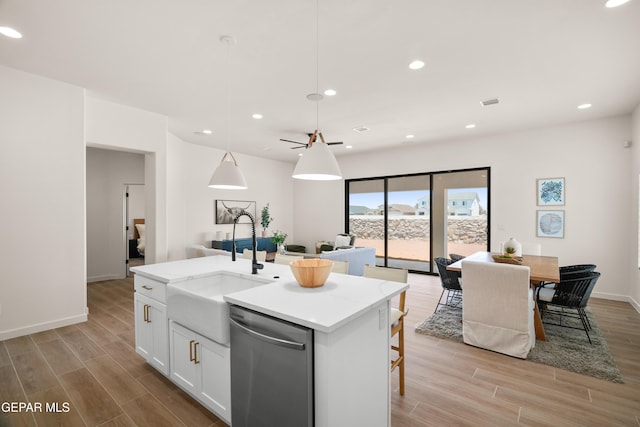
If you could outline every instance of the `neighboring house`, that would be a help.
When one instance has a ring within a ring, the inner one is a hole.
[[[478,194],[475,192],[465,192],[463,193],[454,193],[448,195],[448,204],[447,208],[449,216],[480,216],[480,200]]]
[[[417,203],[417,207],[415,211],[415,215],[420,216],[429,216],[430,214],[430,198],[429,194],[428,194],[418,199]]]
[[[389,216],[415,215],[416,208],[412,206],[404,204],[390,204],[387,211]],[[382,213],[384,209],[384,206],[380,204],[379,208]]]
[[[355,205],[349,205],[349,215],[364,215],[368,214],[369,208],[365,206]]]

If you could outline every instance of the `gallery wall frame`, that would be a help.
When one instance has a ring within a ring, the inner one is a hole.
[[[537,210],[536,221],[536,236],[539,237],[560,238],[564,238],[565,230],[565,210]]]
[[[565,206],[565,178],[560,177],[558,178],[547,178],[537,179],[537,189],[536,194],[538,206]]]
[[[214,200],[214,214],[215,224],[233,224],[234,219],[243,209],[252,215],[255,220],[256,216],[256,201],[225,200]],[[250,224],[251,220],[246,216],[242,216],[238,221],[238,224]]]

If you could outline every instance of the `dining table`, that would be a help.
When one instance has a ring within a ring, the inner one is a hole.
[[[531,285],[534,289],[543,282],[552,282],[557,283],[560,279],[558,257],[551,256],[531,255],[522,255],[522,263],[517,265],[526,266],[530,268],[530,279]],[[462,272],[462,262],[465,260],[470,261],[494,263],[493,255],[500,255],[502,254],[482,251],[475,253],[447,266],[447,270],[457,271]],[[546,341],[546,336],[540,313],[536,302],[534,299],[534,322],[536,339]]]

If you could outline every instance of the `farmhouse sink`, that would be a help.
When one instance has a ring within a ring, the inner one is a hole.
[[[273,279],[225,271],[220,271],[207,276],[188,280],[167,285],[167,305],[168,317],[176,322],[209,338],[223,345],[229,345],[229,307],[223,299],[224,295],[252,288],[273,282]]]

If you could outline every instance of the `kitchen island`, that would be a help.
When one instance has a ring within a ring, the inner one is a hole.
[[[226,302],[312,329],[314,333],[314,409],[316,426],[388,426],[390,421],[389,371],[390,349],[389,324],[390,300],[408,287],[406,284],[332,273],[323,287],[309,289],[300,287],[295,280],[288,266],[267,263],[259,273],[253,277],[262,281],[259,285],[237,291],[226,290],[223,298]],[[167,292],[171,293],[171,287],[183,287],[190,282],[204,281],[222,272],[250,277],[251,265],[250,260],[240,259],[234,262],[228,257],[215,256],[136,267],[132,269],[136,274],[136,350],[154,366],[227,422],[232,422],[230,415],[230,378],[221,378],[229,375],[229,343],[210,340],[200,331],[197,324],[185,325],[171,318],[171,300],[167,301]],[[190,345],[185,357],[193,360],[193,354],[215,355],[215,367],[209,371],[203,364],[192,367],[178,361],[180,354],[172,346],[191,329],[194,336],[182,339]],[[205,342],[200,351],[191,344],[195,343]],[[207,389],[213,375],[214,390]],[[153,331],[148,330],[153,323],[157,328]],[[154,323],[149,321],[153,313],[155,317]]]

